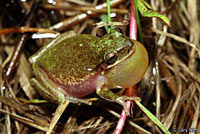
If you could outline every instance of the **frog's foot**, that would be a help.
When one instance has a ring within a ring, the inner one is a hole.
[[[67,99],[65,100],[68,100],[73,103],[78,104],[83,103],[89,105],[93,104],[92,103],[92,101],[85,99],[78,98],[69,96],[64,97]]]
[[[123,96],[119,96],[108,89],[106,85],[106,82],[102,82],[102,83],[96,91],[98,95],[104,99],[107,99],[105,100],[116,102],[123,106],[124,110],[125,108],[126,115],[130,115],[130,113],[126,105],[126,101],[129,100],[136,100],[140,101],[142,100],[138,97],[133,97]]]
[[[139,97],[132,97],[124,96],[120,96],[116,98],[115,102],[120,103],[118,104],[122,105],[125,110],[127,116],[131,115],[130,114],[128,109],[126,105],[126,101],[130,100],[134,100],[141,101],[141,98]]]

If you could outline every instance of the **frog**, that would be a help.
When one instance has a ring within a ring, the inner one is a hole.
[[[97,95],[106,100],[120,104],[125,110],[128,116],[129,112],[126,106],[126,100],[140,100],[140,97],[132,97],[118,94],[113,92],[112,89],[128,88],[135,85],[143,78],[148,66],[148,54],[146,49],[139,41],[133,40],[114,29],[102,37],[100,37],[84,34],[76,35],[76,33],[72,31],[66,32],[42,47],[41,49],[28,59],[32,62],[32,66],[35,77],[30,80],[32,86],[38,91],[41,96],[50,101],[60,104],[67,100],[74,103],[89,103],[83,98],[95,92]]]

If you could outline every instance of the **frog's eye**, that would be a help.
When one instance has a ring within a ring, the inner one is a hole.
[[[115,62],[118,58],[118,56],[116,52],[112,52],[108,53],[105,57],[105,60],[107,64],[111,64],[115,63]]]

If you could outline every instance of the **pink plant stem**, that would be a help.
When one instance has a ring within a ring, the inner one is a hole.
[[[122,129],[126,120],[126,114],[124,108],[121,113],[120,120],[119,118],[118,123],[113,134],[121,134]],[[126,101],[126,104],[129,111],[131,105],[131,101]]]
[[[130,21],[130,38],[136,40],[137,40],[137,24],[135,12],[134,1],[135,0],[131,0],[131,6]]]
[[[137,40],[137,24],[134,5],[134,0],[131,0],[131,7],[130,22],[130,38],[136,40]],[[121,134],[121,132],[123,128],[124,124],[126,120],[126,114],[124,109],[123,109],[119,120],[115,130],[113,134]],[[128,88],[127,90],[128,90],[126,93],[126,95],[131,96],[136,96],[136,87],[132,88]],[[132,102],[133,101],[126,101],[126,104],[129,111],[130,111],[131,106]]]

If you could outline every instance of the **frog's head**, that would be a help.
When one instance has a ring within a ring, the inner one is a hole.
[[[114,30],[111,31],[111,32],[103,37],[102,40],[108,48],[106,50],[104,54],[104,60],[107,64],[107,66],[104,72],[104,73],[107,78],[109,82],[110,83],[108,83],[111,88],[120,87],[126,88],[134,85],[140,81],[143,77],[143,76],[146,71],[148,64],[148,55],[146,50],[142,44],[135,40],[131,40],[131,39]]]

